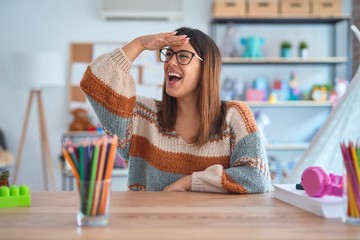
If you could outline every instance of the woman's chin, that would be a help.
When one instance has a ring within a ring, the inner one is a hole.
[[[172,89],[166,89],[167,96],[168,94],[171,98],[172,97],[176,98],[177,96],[176,92]]]

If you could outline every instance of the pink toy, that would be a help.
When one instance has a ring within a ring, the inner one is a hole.
[[[249,101],[263,101],[265,100],[265,96],[266,94],[264,90],[261,90],[250,88],[246,91],[246,100]]]
[[[302,174],[301,180],[301,184],[304,189],[309,196],[314,197],[321,197],[327,195],[342,196],[342,176],[331,174],[327,175],[325,171],[321,167],[317,166],[311,166],[304,170]]]
[[[343,79],[337,78],[336,81],[335,90],[337,99],[340,99],[345,93],[347,89],[348,83],[348,81]]]

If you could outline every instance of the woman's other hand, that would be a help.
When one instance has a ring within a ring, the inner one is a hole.
[[[163,191],[176,192],[183,192],[190,191],[191,189],[192,175],[188,175],[181,178],[175,182],[167,186]]]

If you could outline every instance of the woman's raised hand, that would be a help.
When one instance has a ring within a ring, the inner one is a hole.
[[[166,33],[161,33],[142,36],[138,37],[122,48],[125,53],[130,60],[134,61],[141,52],[145,50],[158,50],[166,46],[179,46],[188,43],[190,39],[186,35],[182,35],[176,36],[176,32],[168,32]]]
[[[157,50],[162,48],[166,46],[173,46],[186,44],[189,40],[186,35],[182,35],[176,36],[176,32],[169,32],[167,33],[161,33],[149,35],[142,36],[138,38],[143,46],[144,50]]]

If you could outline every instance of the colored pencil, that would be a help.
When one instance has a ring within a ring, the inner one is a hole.
[[[89,184],[89,192],[87,206],[87,210],[86,212],[89,217],[91,215],[93,199],[93,196],[95,184],[98,161],[99,148],[99,144],[98,142],[94,144],[94,149],[92,158],[91,173]]]
[[[113,171],[115,157],[118,140],[117,136],[115,135],[111,141],[111,146],[108,158],[107,159],[107,164],[105,172],[105,176],[103,177],[104,181],[108,181],[111,177],[112,169]],[[110,187],[108,182],[105,184],[104,185],[103,190],[101,194],[100,202],[99,211],[100,214],[104,214],[106,206],[108,193],[110,191],[109,187]]]
[[[76,179],[76,180],[80,180],[80,175],[79,177],[78,169],[75,165],[74,162],[70,156],[69,152],[67,152],[69,151],[65,149],[67,148],[63,148],[63,152],[65,160],[67,161],[70,166],[73,173]]]
[[[86,162],[84,158],[84,148],[83,144],[80,144],[78,148],[79,156],[79,164],[80,182],[80,193],[81,197],[80,197],[82,201],[81,202],[81,209],[82,213],[86,214],[85,201],[86,196],[85,181],[85,162]]]
[[[95,190],[94,201],[93,207],[92,210],[92,216],[93,216],[97,215],[98,211],[100,193],[102,188],[103,170],[105,164],[104,164],[106,159],[105,159],[107,151],[107,146],[108,146],[107,142],[108,142],[106,138],[102,138],[101,146],[100,148],[100,152],[99,157],[100,155],[97,171],[96,182],[97,182]]]
[[[67,148],[72,160],[73,160],[73,162],[77,170],[79,170],[79,160],[78,160],[73,147],[71,146],[70,146]]]

